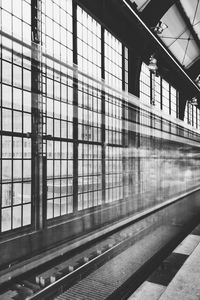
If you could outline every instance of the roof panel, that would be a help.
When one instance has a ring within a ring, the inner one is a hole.
[[[168,26],[168,28],[166,28],[161,36],[160,35],[161,38],[164,42],[166,46],[168,46],[174,41],[182,35],[187,29],[187,27],[180,14],[176,6],[174,4],[160,20]]]
[[[193,26],[195,30],[196,34],[197,33],[199,40],[200,38],[200,21]]]
[[[194,0],[190,1],[186,0],[180,0],[181,4],[193,27],[199,38],[200,38],[200,7],[199,0]]]
[[[161,22],[165,23],[168,27],[164,30],[160,37],[164,43],[174,55],[183,66],[187,68],[189,66],[200,56],[200,50],[198,46],[194,40],[192,35],[176,5],[174,3],[161,19]],[[189,9],[188,13],[193,19],[198,21],[199,16],[195,18],[195,14],[194,10],[196,5],[188,5]],[[198,33],[200,34],[200,23],[197,23],[195,27],[198,29]],[[188,0],[181,0],[184,2],[191,2]],[[197,9],[197,0],[193,0],[196,4]],[[187,9],[186,5],[184,9]]]
[[[134,0],[136,1],[132,1],[130,2],[135,2],[137,5],[137,9],[138,11],[142,11],[151,0]]]
[[[200,21],[200,9],[199,0],[194,0],[190,1],[186,0],[180,0],[181,4],[185,11],[191,22],[191,24],[194,24]]]
[[[187,31],[181,35],[180,39],[178,39],[169,46],[169,48],[173,54],[174,54],[181,64],[187,68],[192,62],[196,60],[196,59],[199,55],[199,51],[198,47],[194,41],[195,40],[188,40],[188,38],[190,35],[189,29],[188,31]]]

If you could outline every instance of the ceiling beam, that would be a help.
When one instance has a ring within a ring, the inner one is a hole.
[[[138,14],[132,9],[127,0],[121,0],[120,2],[124,4],[121,5],[125,8],[126,7],[132,15],[134,20],[135,18],[152,41],[154,41],[156,45],[163,53],[163,54],[167,55],[168,58],[173,65],[176,66],[177,70],[178,71],[179,71],[186,80],[190,86],[194,93],[200,97],[200,89],[194,82],[186,72],[183,68],[181,64],[176,60],[167,48],[152,31],[144,22]],[[119,1],[116,0],[115,1],[119,3]]]
[[[174,3],[175,0],[167,0],[163,1],[157,0],[151,0],[147,5],[142,12],[139,13],[141,18],[143,19],[145,23],[148,27],[152,27],[156,26],[162,17],[167,11]]]
[[[200,58],[194,62],[187,71],[188,73],[191,77],[192,78],[195,80],[196,78],[200,73]]]
[[[199,49],[200,49],[200,42],[198,36],[193,27],[188,16],[187,15],[180,1],[181,0],[176,0],[175,3],[176,6],[183,19],[186,24],[188,29],[189,29],[190,32],[192,37],[196,43]]]

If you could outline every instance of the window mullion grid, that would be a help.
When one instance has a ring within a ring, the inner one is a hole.
[[[176,117],[179,118],[179,93],[176,89]]]
[[[172,108],[171,101],[172,101],[171,92],[172,92],[171,85],[169,85],[169,114],[170,116],[172,112]]]
[[[23,152],[24,146],[24,134],[23,136],[22,141],[22,145],[21,162],[21,166],[22,170],[21,174],[22,178],[21,179],[21,226],[23,226],[23,206],[24,200],[23,202],[24,193],[23,195],[24,186],[23,182],[24,176],[24,167],[23,169],[24,161],[24,150]],[[23,46],[22,49],[22,74],[21,72],[22,78],[21,77],[22,83],[22,114],[21,112],[22,120],[22,135],[24,132],[24,100],[23,102],[24,95],[23,90],[24,92],[24,71],[23,73],[24,67],[23,50]]]
[[[168,114],[171,115],[171,86],[172,85],[168,84],[168,95],[169,103]],[[172,128],[172,124],[170,120],[169,122],[169,132],[171,132]]]
[[[60,202],[60,209],[59,214],[61,217],[61,194],[62,196],[61,189],[62,175],[61,171],[62,161],[62,141],[61,143],[62,139],[61,124],[61,112],[62,114],[61,107],[62,100],[61,97],[61,69],[58,71],[60,72],[59,77],[59,90],[60,88],[59,97],[60,113],[59,119],[60,133],[59,150],[60,148],[59,163],[59,180],[60,192],[59,196]]]
[[[126,126],[125,113],[126,115],[125,101],[123,97],[122,100],[122,132],[119,134],[122,134],[122,138],[121,139],[123,151],[122,152],[122,157],[118,158],[121,159],[122,159],[122,170],[123,174],[122,175],[122,179],[123,199],[125,199],[126,195],[126,173],[126,157],[125,153],[127,146],[126,135],[126,131],[125,124]],[[126,46],[122,45],[122,90],[125,91],[125,47]],[[118,175],[117,178],[119,175],[118,173]],[[119,187],[119,182],[118,185]],[[119,161],[118,162],[119,164]],[[118,172],[119,174],[119,171]]]
[[[162,111],[163,109],[163,87],[162,89],[163,81],[161,77],[160,78],[160,107]]]
[[[13,136],[14,130],[14,118],[13,101],[13,85],[14,81],[13,77],[13,40],[12,43],[12,47],[11,56],[12,54],[11,63],[11,81],[12,91],[11,95],[12,99],[11,110],[12,110],[11,114],[12,118],[12,126],[11,130],[12,134],[12,159],[11,176],[11,205],[11,231],[13,228],[13,173],[14,155],[14,146],[13,148],[14,142],[14,134]],[[13,27],[13,17],[12,19],[12,29]]]
[[[105,88],[102,84],[101,97],[101,136],[102,148],[101,146],[102,152],[102,197],[102,203],[104,204],[106,200],[106,170],[105,163],[106,165],[105,159],[106,161],[106,155],[105,132]],[[101,28],[101,76],[103,83],[105,80],[105,30],[102,25]]]
[[[41,98],[41,85],[40,87],[41,79],[41,53],[39,36],[41,32],[40,24],[41,20],[41,3],[39,0],[35,0],[31,2],[31,25],[32,41],[31,45],[32,51],[31,68],[32,78],[31,83],[32,105],[32,167],[33,189],[34,212],[32,212],[32,220],[34,220],[34,224],[37,229],[42,229],[44,226],[43,209],[44,211],[44,201],[47,201],[42,197],[44,185],[43,170],[43,158],[41,148],[43,148],[42,139],[42,112],[43,106]]]
[[[2,128],[3,124],[2,117],[2,93],[3,95],[2,89],[2,85],[1,83],[0,90],[0,132],[2,132]],[[2,231],[2,195],[3,193],[2,188],[2,184],[0,184],[0,234]],[[2,133],[0,135],[0,182],[2,182]],[[0,71],[0,77],[1,79],[3,75],[2,72],[2,34],[0,37]],[[2,9],[0,9],[0,17],[3,17],[1,16],[2,12]]]
[[[73,210],[75,213],[78,209],[78,157],[78,75],[75,68],[74,72],[73,81],[73,152],[74,156],[73,163]],[[74,65],[77,65],[77,4],[74,0],[72,4],[73,6],[72,16],[73,18],[73,61]]]

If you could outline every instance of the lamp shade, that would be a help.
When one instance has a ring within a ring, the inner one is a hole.
[[[197,98],[195,97],[194,96],[191,100],[191,104],[195,106],[199,105],[198,104]]]
[[[150,58],[148,67],[150,71],[155,72],[156,72],[158,68],[157,65],[157,59],[152,55]]]
[[[198,75],[195,81],[198,87],[200,87],[200,75]]]

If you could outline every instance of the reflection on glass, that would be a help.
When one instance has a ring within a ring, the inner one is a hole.
[[[2,0],[2,8],[10,12],[11,12],[12,6],[12,0]]]
[[[53,218],[53,200],[48,200],[47,205],[47,219]]]
[[[12,172],[12,161],[10,160],[2,160],[2,180],[7,180],[5,181],[11,180]]]
[[[26,203],[31,202],[31,182],[24,182],[23,185],[23,203]]]
[[[67,210],[67,197],[62,197],[61,200],[61,215],[65,215]]]
[[[31,90],[31,72],[28,70],[24,69],[23,72],[23,85],[24,89]]]
[[[17,111],[13,111],[13,121],[14,131],[17,132],[22,132],[22,113]]]
[[[16,37],[21,40],[22,38],[22,21],[17,18],[13,16],[12,21],[13,19],[13,36]],[[15,2],[17,1],[12,1]]]
[[[16,137],[13,137],[13,156],[16,158],[22,158],[22,138],[18,137],[20,138]]]
[[[11,14],[6,12],[5,10],[2,10],[2,24],[1,22],[2,27],[2,31],[11,35],[12,33],[12,23]],[[8,1],[9,3],[9,0]]]
[[[13,50],[14,48],[13,57],[13,62],[16,64],[21,66],[22,62],[22,46],[18,43],[14,43],[13,41]]]
[[[15,109],[22,110],[22,91],[21,89],[13,88],[13,108]]]
[[[12,188],[11,184],[2,184],[2,207],[10,206],[12,201]]]
[[[20,183],[14,183],[13,186],[13,205],[16,205],[21,203],[22,201],[22,184]]]
[[[9,62],[3,61],[2,62],[2,77],[3,81],[2,79],[3,82],[11,84],[12,77],[11,74],[12,76],[11,68],[11,64]]]
[[[31,114],[24,113],[23,116],[23,129],[24,133],[31,132]]]
[[[6,231],[11,229],[11,208],[5,208],[7,209],[2,209],[2,221],[1,219],[2,232]]]
[[[51,180],[47,180],[47,198],[49,199],[53,198],[53,182],[55,181]]]
[[[13,228],[17,228],[21,226],[21,206],[14,206],[13,209]]]
[[[30,4],[26,3],[28,2],[23,1],[23,21],[29,23],[30,25],[31,19],[31,8]]]
[[[31,204],[26,204],[28,205],[23,205],[23,226],[31,224]]]
[[[2,106],[11,108],[12,102],[12,96],[11,91],[12,91],[10,86],[4,85],[2,85]]]
[[[60,215],[60,198],[58,198],[54,200],[54,217],[56,217]]]
[[[9,136],[2,136],[2,158],[10,158],[12,154],[12,138]]]
[[[22,160],[13,160],[13,180],[17,179],[20,180],[18,179],[22,180]]]
[[[23,22],[23,41],[28,44],[32,43],[31,42],[31,26]]]
[[[31,140],[27,138],[28,139],[24,138],[23,141],[24,141],[23,148],[23,157],[26,158],[31,158]]]

